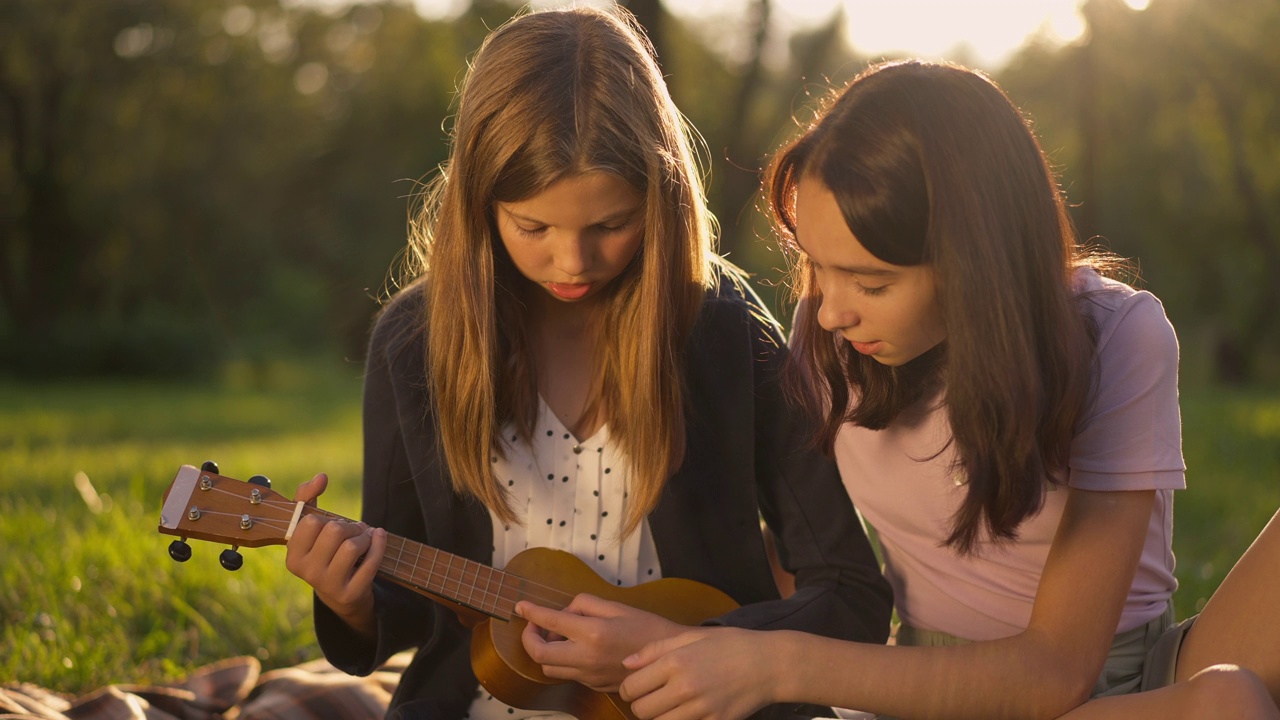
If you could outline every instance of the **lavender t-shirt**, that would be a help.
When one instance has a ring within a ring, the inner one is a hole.
[[[1042,510],[1020,526],[1017,544],[980,543],[972,556],[961,556],[943,544],[965,491],[962,478],[954,477],[949,421],[936,396],[905,412],[889,429],[874,431],[846,424],[837,437],[835,451],[844,483],[856,506],[878,533],[884,552],[887,578],[894,587],[897,611],[903,624],[975,640],[995,639],[1016,634],[1027,627],[1042,570],[1068,495],[1062,485],[1051,485]],[[1100,330],[1095,365],[1096,393],[1072,440],[1068,486],[1092,491],[1157,490],[1141,559],[1116,632],[1125,632],[1162,614],[1176,585],[1171,544],[1172,490],[1185,488],[1177,388],[1177,339],[1157,297],[1082,270],[1076,276],[1076,291]]]

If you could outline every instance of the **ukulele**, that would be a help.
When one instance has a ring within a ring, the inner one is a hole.
[[[579,593],[589,593],[662,616],[679,624],[694,625],[738,607],[730,597],[713,587],[688,579],[666,578],[630,587],[617,587],[607,582],[572,554],[548,548],[530,548],[512,557],[504,571],[388,533],[386,549],[378,570],[379,576],[417,592],[453,610],[471,631],[471,665],[481,685],[497,699],[513,707],[564,712],[582,720],[636,720],[627,702],[615,693],[598,693],[576,682],[548,678],[522,647],[521,634],[527,622],[515,614],[514,605],[523,599],[561,610]],[[243,561],[237,548],[287,544],[300,518],[309,514],[351,523],[347,518],[284,497],[270,490],[270,480],[258,475],[245,482],[222,476],[212,461],[199,468],[183,464],[164,496],[158,532],[179,537],[168,547],[172,559],[183,563],[192,556],[188,538],[232,545],[220,555],[220,562],[228,571],[241,568]]]

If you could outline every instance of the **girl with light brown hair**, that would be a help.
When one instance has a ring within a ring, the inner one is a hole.
[[[624,10],[575,9],[523,14],[490,34],[475,57],[458,96],[450,158],[428,186],[411,228],[408,281],[380,314],[370,342],[364,400],[365,450],[363,525],[304,518],[289,544],[288,568],[315,588],[317,634],[327,658],[345,671],[366,675],[399,649],[419,648],[391,703],[394,717],[516,718],[547,714],[508,707],[476,687],[464,628],[449,610],[374,575],[387,554],[388,531],[499,568],[525,548],[550,547],[572,552],[610,585],[629,586],[666,576],[697,580],[727,593],[741,608],[707,620],[713,624],[801,629],[851,640],[884,641],[891,597],[832,461],[802,443],[806,434],[779,381],[787,352],[778,328],[739,272],[713,252],[715,224],[706,207],[690,131],[672,102],[644,35]],[[558,608],[523,602],[514,609],[529,621],[521,645],[548,677],[615,693],[626,672],[620,661],[643,645],[686,629],[665,617],[585,594]],[[797,577],[797,592],[784,600],[775,587],[759,525],[761,516],[779,538],[779,554]],[[321,476],[299,490],[299,499],[312,500],[328,481]]]

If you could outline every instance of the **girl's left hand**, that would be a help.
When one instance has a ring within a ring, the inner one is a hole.
[[[628,672],[621,661],[646,645],[682,633],[687,627],[648,612],[586,594],[578,594],[562,612],[521,600],[516,607],[517,614],[529,621],[522,635],[523,645],[533,660],[543,666],[543,671],[548,677],[576,681],[598,692],[616,692]]]
[[[783,632],[758,632],[729,627],[696,629],[646,646],[638,653],[625,659],[624,665],[633,672],[622,684],[619,695],[631,704],[631,711],[640,718],[662,718],[666,720],[738,720],[777,700],[772,681],[779,676],[770,669],[770,660],[780,658],[779,646],[774,641],[782,638]]]

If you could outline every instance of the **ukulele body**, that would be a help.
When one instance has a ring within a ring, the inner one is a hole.
[[[515,707],[565,712],[581,720],[634,720],[628,704],[615,693],[598,693],[575,682],[549,678],[524,650],[520,637],[528,622],[518,617],[508,622],[488,617],[472,627],[471,660],[473,669],[482,686],[498,700]],[[586,593],[650,612],[678,623],[693,626],[737,608],[737,603],[720,591],[695,581],[677,578],[666,578],[631,587],[618,587],[608,583],[571,553],[548,548],[530,548],[514,556],[503,570],[510,576],[536,580],[538,585],[552,588],[569,596]]]

